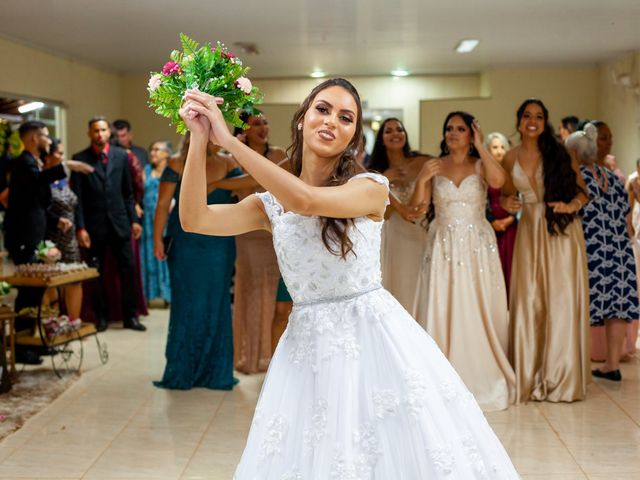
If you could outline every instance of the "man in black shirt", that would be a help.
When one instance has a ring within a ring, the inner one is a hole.
[[[47,169],[43,169],[43,164],[40,158],[41,151],[47,151],[51,142],[47,127],[40,121],[28,121],[20,126],[19,131],[24,150],[20,156],[12,160],[9,170],[8,179],[9,192],[8,205],[4,223],[6,247],[15,264],[22,264],[36,261],[35,250],[38,244],[44,240],[48,224],[67,231],[73,224],[67,219],[56,216],[48,210],[51,199],[50,183],[66,177],[64,169],[60,162],[49,165]],[[23,307],[17,299],[16,304],[17,311]]]
[[[41,151],[47,151],[51,143],[48,130],[44,123],[37,121],[27,121],[20,126],[19,133],[24,149],[21,155],[11,161],[8,174],[8,205],[4,220],[5,245],[15,265],[36,262],[35,250],[38,244],[44,240],[48,224],[66,231],[73,226],[71,221],[55,215],[49,211],[51,200],[50,183],[65,178],[65,172],[61,162],[53,163],[44,168],[40,157]],[[42,299],[42,293],[32,288],[20,287],[15,303],[15,308],[17,312],[26,307],[38,306]],[[28,348],[17,348],[16,353],[17,361],[27,363],[40,363],[38,352]],[[17,318],[16,323],[16,330],[33,327],[33,321],[28,318]]]

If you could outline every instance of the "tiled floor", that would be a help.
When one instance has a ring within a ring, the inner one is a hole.
[[[150,381],[160,377],[164,365],[163,354],[168,314],[156,309],[145,322],[150,331],[143,333],[111,328],[101,336],[108,344],[111,359],[106,366],[99,366],[97,353],[92,338],[85,345],[85,372],[76,384],[17,432],[0,443],[0,479],[152,479],[229,480],[242,451],[263,376],[240,376],[240,385],[231,392],[196,390],[186,392],[161,390],[153,387]],[[591,384],[587,401],[571,404],[531,404],[488,415],[490,422],[508,450],[519,472],[528,480],[605,480],[640,479],[640,360],[636,359],[623,367],[624,382],[617,385],[601,381]]]

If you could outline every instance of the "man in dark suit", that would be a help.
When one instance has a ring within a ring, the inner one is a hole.
[[[133,144],[133,134],[131,130],[131,126],[129,121],[122,119],[118,119],[113,122],[113,126],[118,146],[126,150],[130,150],[138,159],[143,169],[149,162],[148,154],[145,148]]]
[[[143,331],[147,329],[140,323],[136,315],[136,302],[134,277],[135,273],[131,239],[132,232],[137,239],[141,235],[142,229],[135,211],[132,185],[127,152],[120,148],[109,144],[109,139],[111,134],[109,124],[104,117],[94,117],[89,122],[89,136],[92,144],[86,149],[73,155],[73,159],[81,161],[94,167],[94,172],[88,175],[73,173],[71,178],[72,188],[78,197],[79,202],[77,228],[78,241],[81,247],[89,249],[90,256],[97,261],[99,271],[103,274],[107,247],[111,250],[118,263],[122,296],[123,327]],[[97,327],[100,331],[107,329],[107,314],[104,290],[99,283],[95,287],[94,304],[98,320]]]
[[[21,155],[11,161],[8,171],[8,207],[4,219],[5,245],[15,265],[36,262],[35,250],[38,244],[44,240],[48,225],[56,226],[64,231],[72,227],[71,221],[55,215],[48,210],[51,202],[50,183],[66,177],[65,171],[60,162],[51,164],[44,170],[40,156],[42,151],[47,151],[51,143],[48,130],[44,123],[37,121],[27,121],[20,126],[19,133],[24,149]],[[17,312],[26,307],[38,306],[42,299],[42,293],[30,288],[18,288],[18,295],[15,302],[15,308]],[[30,347],[16,346],[16,362],[36,364],[41,363],[40,352]],[[33,328],[33,319],[18,317],[16,321],[16,330]]]
[[[51,199],[50,183],[65,178],[66,174],[60,162],[49,165],[47,169],[43,169],[43,164],[40,157],[42,151],[48,151],[51,142],[48,130],[44,123],[37,121],[27,121],[20,126],[19,133],[24,149],[21,155],[13,160],[9,168],[8,185],[9,190],[8,205],[4,223],[6,247],[15,264],[31,263],[36,261],[35,249],[40,242],[44,240],[48,225],[56,226],[64,231],[72,227],[71,221],[55,215],[48,210]],[[16,304],[16,310],[29,306],[37,305],[39,300],[26,291],[20,291]]]

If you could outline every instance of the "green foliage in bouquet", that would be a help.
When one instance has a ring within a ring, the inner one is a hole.
[[[152,72],[148,85],[150,98],[149,105],[159,114],[170,119],[179,134],[186,134],[187,128],[179,114],[186,89],[196,89],[224,99],[224,103],[219,106],[226,121],[234,126],[245,128],[246,126],[240,118],[241,111],[257,113],[253,105],[262,103],[262,94],[245,76],[249,69],[243,66],[241,61],[227,50],[219,41],[214,48],[209,42],[202,46],[181,32],[180,37],[183,51],[174,50],[170,56],[171,60],[165,64],[161,72]]]

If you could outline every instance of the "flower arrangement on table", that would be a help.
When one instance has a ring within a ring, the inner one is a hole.
[[[149,105],[159,114],[170,119],[179,134],[186,134],[187,128],[179,114],[186,89],[196,89],[214,96],[224,98],[224,103],[219,106],[226,121],[234,126],[245,128],[245,124],[240,117],[240,112],[258,113],[253,105],[262,103],[262,94],[245,75],[250,68],[243,66],[242,62],[219,42],[213,48],[209,42],[202,46],[181,32],[180,37],[183,51],[174,50],[170,56],[171,60],[166,63],[160,72],[152,72],[147,86],[150,97]]]
[[[40,242],[37,246],[35,252],[37,258],[45,263],[55,263],[60,260],[62,255],[61,252],[54,243],[48,240]]]
[[[81,327],[82,323],[81,319],[72,320],[66,315],[58,316],[54,314],[42,319],[42,324],[46,334],[49,339],[61,334],[68,333],[77,330]]]

